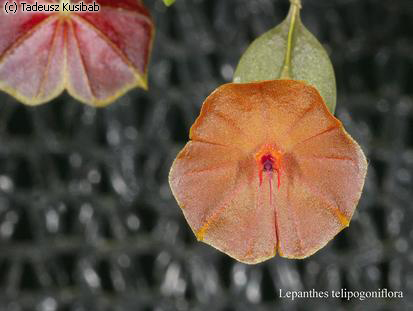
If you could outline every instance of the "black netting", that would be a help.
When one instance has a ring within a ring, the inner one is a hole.
[[[235,310],[405,310],[413,308],[413,254],[412,250],[413,190],[413,1],[409,0],[304,0],[303,20],[310,30],[324,43],[331,54],[338,81],[338,116],[367,154],[370,165],[364,193],[350,227],[320,251],[306,260],[290,260],[277,258],[255,266],[241,264],[201,243],[197,243],[170,193],[167,176],[172,161],[187,139],[188,129],[198,114],[202,101],[214,88],[231,79],[234,68],[242,52],[251,40],[280,21],[287,14],[288,0],[177,0],[177,4],[167,10],[159,0],[148,3],[158,27],[150,69],[150,92],[134,90],[106,109],[96,109],[84,106],[65,95],[48,104],[34,108],[23,106],[5,94],[0,95],[0,311],[37,311]],[[352,290],[375,290],[383,287],[404,292],[404,299],[342,300],[311,299],[288,302],[278,297],[279,289],[306,289],[327,290],[345,288]]]

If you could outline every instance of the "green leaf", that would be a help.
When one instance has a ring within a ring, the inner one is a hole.
[[[170,5],[174,4],[175,0],[163,0],[164,4],[167,6],[172,6]]]
[[[297,6],[294,13],[294,4],[292,4],[287,18],[280,24],[257,38],[248,48],[241,58],[234,75],[234,82],[240,83],[264,80],[271,80],[288,77],[297,80],[303,80],[317,88],[327,105],[330,111],[334,114],[336,103],[336,85],[334,71],[332,64],[327,53],[320,43],[306,28],[302,23],[299,14],[299,10]],[[287,52],[289,32],[290,34],[290,49],[291,55],[289,64],[289,68],[285,68],[285,63]],[[293,20],[293,27],[289,27],[292,25],[291,20]]]

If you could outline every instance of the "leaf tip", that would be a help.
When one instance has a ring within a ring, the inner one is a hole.
[[[173,4],[174,4],[175,0],[163,0],[164,4],[169,7],[170,6]]]

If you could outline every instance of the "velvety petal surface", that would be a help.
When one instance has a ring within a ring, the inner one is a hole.
[[[171,188],[189,224],[198,238],[242,262],[257,263],[272,257],[278,251],[281,256],[292,258],[304,258],[319,250],[340,231],[348,226],[361,194],[367,169],[367,162],[358,144],[347,134],[342,125],[328,110],[317,90],[303,82],[290,80],[275,80],[243,84],[227,84],[214,91],[205,101],[200,115],[189,132],[191,140],[180,153],[171,168],[170,177]]]
[[[33,105],[47,102],[57,96],[65,89],[74,97],[87,104],[98,106],[109,104],[129,90],[135,87],[147,88],[147,69],[152,43],[154,28],[148,12],[140,0],[122,0],[116,1],[100,0],[96,1],[100,6],[100,11],[96,13],[29,13],[19,10],[17,14],[6,14],[3,7],[6,0],[0,0],[0,71],[0,88],[26,104]],[[37,1],[40,4],[56,4],[60,1]],[[23,2],[32,4],[36,1],[17,1],[19,5]],[[83,1],[90,4],[94,1]],[[78,0],[70,2],[75,4]]]

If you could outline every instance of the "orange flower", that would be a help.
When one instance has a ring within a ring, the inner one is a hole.
[[[214,91],[204,102],[200,115],[190,130],[190,140],[179,154],[172,166],[169,178],[171,189],[183,212],[187,221],[198,238],[242,262],[257,263],[275,256],[276,252],[286,258],[305,258],[320,249],[340,231],[348,226],[361,194],[367,169],[366,159],[358,144],[347,134],[342,125],[327,109],[317,90],[303,82],[291,80],[276,80],[242,84],[226,84]]]

